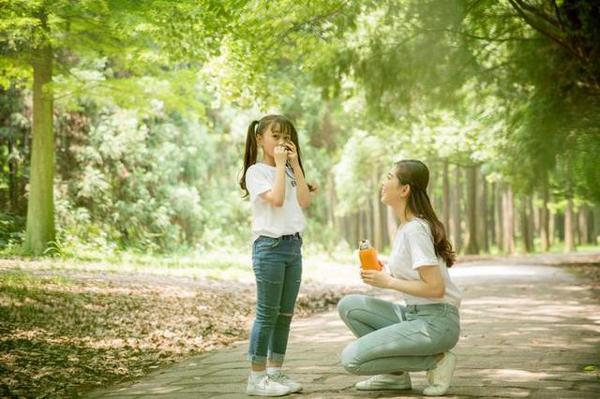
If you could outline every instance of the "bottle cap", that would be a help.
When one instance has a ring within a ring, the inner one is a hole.
[[[362,250],[366,249],[371,248],[371,245],[369,241],[370,240],[364,240],[360,241],[359,245],[359,249]]]

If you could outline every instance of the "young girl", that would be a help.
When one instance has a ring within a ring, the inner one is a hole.
[[[312,187],[306,183],[301,159],[297,133],[293,125],[286,117],[279,115],[269,115],[250,124],[247,134],[243,173],[240,183],[241,187],[250,198],[253,216],[252,230],[253,247],[252,258],[257,287],[256,315],[251,332],[248,357],[251,362],[251,370],[247,385],[247,395],[280,396],[301,391],[301,385],[287,377],[281,370],[286,350],[292,316],[301,281],[302,265],[301,245],[302,241],[301,234],[305,227],[305,220],[302,209],[310,205]],[[258,148],[262,148],[263,160],[257,163]]]
[[[356,384],[357,390],[396,390],[411,389],[411,381],[408,372],[427,370],[428,387],[423,391],[424,395],[436,396],[445,394],[449,388],[457,357],[450,351],[459,339],[460,325],[458,309],[461,301],[461,292],[450,279],[447,268],[453,266],[455,255],[444,231],[444,227],[435,214],[426,191],[430,174],[425,164],[416,160],[399,161],[388,174],[381,191],[381,201],[392,208],[401,223],[394,240],[388,265],[391,275],[383,271],[368,270],[360,271],[363,281],[372,286],[400,291],[404,294],[406,306],[362,295],[350,295],[343,298],[338,305],[339,314],[351,331],[359,338],[344,349],[341,356],[342,363],[346,370],[355,374],[375,376]]]

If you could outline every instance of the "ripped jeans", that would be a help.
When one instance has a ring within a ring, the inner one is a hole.
[[[257,288],[256,317],[251,331],[248,355],[248,360],[255,364],[261,365],[266,363],[267,359],[275,363],[282,363],[285,355],[293,312],[301,281],[302,269],[302,257],[301,252],[302,238],[298,235],[275,238],[260,236],[254,241],[252,259]]]

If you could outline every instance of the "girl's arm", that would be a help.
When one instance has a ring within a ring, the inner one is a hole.
[[[285,172],[287,156],[286,150],[281,146],[276,146],[274,150],[274,156],[276,167],[276,177],[271,190],[265,192],[261,194],[261,197],[275,207],[282,207],[285,199]]]
[[[370,270],[361,270],[361,276],[364,282],[368,284],[376,287],[396,290],[414,296],[432,298],[442,298],[445,293],[445,284],[441,274],[437,265],[423,266],[418,268],[420,280],[408,280],[398,279],[382,271]]]
[[[277,165],[276,174],[275,180],[271,190],[265,192],[260,195],[261,197],[275,207],[282,207],[285,199],[285,163],[283,166]]]
[[[307,184],[305,180],[304,175],[298,163],[292,164],[292,166],[296,179],[297,187],[296,185],[297,191],[297,199],[299,204],[301,208],[306,208],[310,205],[312,198]]]
[[[295,145],[291,142],[288,142],[289,152],[288,158],[296,179],[297,187],[297,199],[299,204],[301,208],[307,208],[310,204],[312,198],[307,184],[305,180],[305,177],[299,164]]]

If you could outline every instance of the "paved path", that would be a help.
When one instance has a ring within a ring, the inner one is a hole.
[[[598,292],[588,284],[557,267],[514,263],[508,265],[493,261],[457,265],[451,269],[452,276],[464,290],[465,296],[461,309],[462,323],[461,339],[455,350],[459,360],[453,385],[446,397],[595,398],[600,397],[600,307]],[[304,392],[290,397],[317,398],[394,397],[418,397],[425,384],[424,373],[412,373],[413,391],[367,393],[355,391],[353,384],[362,378],[347,374],[339,364],[339,352],[354,338],[333,311],[293,322],[286,367],[289,374],[304,385]],[[91,393],[88,398],[246,398],[244,391],[248,371],[244,356],[248,342],[240,342],[226,349],[196,357],[149,375],[136,383]],[[381,295],[393,300],[400,297],[389,294]],[[584,371],[585,366],[595,366],[595,371]]]

